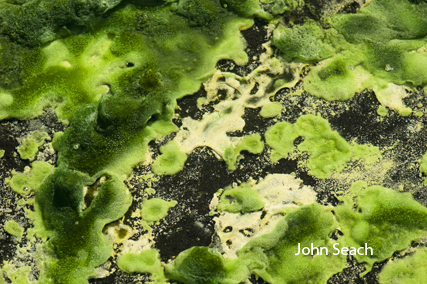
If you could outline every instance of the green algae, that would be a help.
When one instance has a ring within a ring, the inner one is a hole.
[[[162,199],[158,198],[153,198],[146,200],[142,203],[141,210],[141,216],[144,222],[153,223],[161,220],[166,217],[169,209],[177,205],[177,201],[174,200],[170,201],[166,201]]]
[[[334,208],[341,230],[344,234],[343,238],[346,244],[355,247],[363,246],[366,242],[373,250],[373,255],[354,255],[359,262],[366,262],[370,268],[375,262],[379,262],[391,257],[394,252],[405,249],[410,246],[411,242],[427,235],[427,208],[415,201],[410,193],[404,193],[380,186],[369,186],[364,182],[357,182],[349,189],[349,195],[339,198],[345,203]]]
[[[37,130],[33,132],[32,132],[22,139],[21,143],[17,148],[17,150],[20,155],[21,159],[26,159],[32,161],[33,161],[35,157],[39,150],[39,147],[43,145],[44,144],[46,140],[50,140],[50,136],[46,132],[38,130]]]
[[[415,86],[424,86],[427,82],[427,74],[425,66],[425,30],[427,23],[424,16],[427,11],[427,5],[423,3],[413,4],[409,1],[404,0],[394,1],[377,0],[371,2],[354,14],[338,14],[326,19],[323,25],[309,21],[292,27],[281,26],[274,31],[274,43],[286,56],[312,62],[321,62],[315,66],[303,81],[303,88],[312,95],[329,100],[349,100],[356,92],[360,92],[366,88],[373,88],[381,104],[394,108],[403,116],[411,114],[403,105],[395,105],[395,90],[388,90],[390,84],[401,85],[416,90]]]
[[[179,254],[179,256],[171,263],[165,267],[165,273],[168,278],[171,279],[190,284],[199,284],[204,283],[209,284],[222,283],[221,281],[226,273],[223,260],[220,255],[206,247],[194,247]]]
[[[383,117],[386,117],[388,114],[388,110],[385,106],[381,105],[380,105],[377,110],[377,114]]]
[[[162,153],[152,165],[152,170],[155,174],[160,175],[172,175],[177,173],[182,170],[187,159],[187,155],[181,151],[178,145],[173,141],[171,141],[165,145],[160,148],[160,152]]]
[[[54,169],[54,166],[46,162],[38,161],[32,162],[32,168],[25,171],[21,173],[14,171],[12,173],[12,177],[6,181],[9,185],[12,190],[18,193],[23,196],[29,195],[29,194],[37,192],[46,177],[53,173]]]
[[[120,218],[128,209],[131,204],[131,197],[129,191],[119,178],[107,175],[106,181],[100,185],[99,193],[86,210],[82,211],[83,186],[90,185],[91,181],[88,176],[81,173],[59,167],[45,181],[37,194],[35,208],[42,219],[42,223],[49,239],[44,245],[46,253],[39,281],[46,283],[86,283],[88,277],[96,275],[94,268],[104,263],[110,257],[113,247],[113,240],[101,232],[105,225]]]
[[[274,30],[273,40],[273,44],[277,47],[289,58],[296,58],[308,61],[317,61],[332,57],[335,53],[335,49],[329,41],[331,36],[327,36],[328,30],[323,30],[319,24],[313,21],[308,21],[301,25],[297,25],[291,28],[283,26],[280,26]]]
[[[419,248],[413,253],[401,259],[396,259],[387,263],[379,275],[379,283],[383,284],[384,283],[396,284],[400,283],[411,284],[422,283],[425,279],[427,275],[427,248]]]
[[[309,247],[311,243],[316,246],[328,247],[330,252],[334,242],[329,237],[338,226],[331,212],[318,204],[311,204],[299,208],[287,214],[276,226],[273,232],[252,240],[238,251],[238,257],[250,267],[252,271],[270,283],[299,283],[303,282],[324,283],[334,274],[342,270],[346,265],[345,256],[341,255],[326,254],[311,256],[313,255],[295,255],[298,251],[298,243],[302,246]]]
[[[263,208],[265,204],[265,202],[261,196],[248,184],[242,184],[237,187],[233,188],[230,187],[226,188],[221,196],[221,203],[216,207],[220,211],[226,211],[232,213],[236,213],[241,212],[243,213],[257,211]]]
[[[264,148],[264,144],[261,140],[261,135],[257,133],[250,135],[244,136],[241,141],[240,141],[234,146],[227,147],[224,152],[224,160],[226,163],[229,170],[236,170],[238,161],[240,157],[240,153],[243,151],[248,151],[249,153],[256,154],[262,153]]]
[[[4,154],[5,154],[5,150],[1,150],[0,148],[0,159],[3,158]]]
[[[342,171],[347,163],[353,158],[360,159],[364,159],[368,162],[379,157],[379,152],[378,148],[368,145],[351,145],[343,138],[336,131],[332,130],[328,122],[320,116],[310,115],[301,115],[293,125],[287,122],[279,122],[267,129],[265,135],[266,143],[272,148],[271,157],[273,164],[283,158],[287,158],[290,153],[295,149],[294,142],[296,138],[301,137],[305,139],[296,148],[302,152],[307,152],[309,156],[307,166],[311,174],[322,179],[330,177],[332,173]]]
[[[56,135],[53,145],[59,154],[58,168],[36,174],[37,163],[33,163],[33,173],[14,174],[10,182],[13,189],[23,195],[39,190],[36,199],[36,217],[50,239],[44,245],[48,258],[39,264],[42,283],[86,283],[88,278],[96,276],[95,268],[105,262],[112,252],[112,240],[101,233],[105,225],[122,217],[130,205],[130,195],[122,181],[134,166],[144,161],[148,142],[178,130],[171,121],[177,98],[194,92],[213,71],[217,60],[228,58],[240,65],[247,60],[239,30],[248,27],[253,21],[240,19],[233,12],[250,19],[254,16],[271,19],[264,9],[275,15],[286,13],[302,5],[302,1],[260,1],[188,1],[158,2],[146,10],[143,3],[115,10],[101,22],[96,21],[90,31],[72,35],[43,46],[21,51],[27,64],[23,71],[27,77],[23,86],[9,78],[15,88],[4,87],[0,81],[0,119],[8,117],[25,118],[37,116],[47,107],[54,107],[60,120],[71,123],[65,133]],[[406,217],[424,221],[424,210],[406,194],[395,196],[385,188],[375,190],[370,188],[356,202],[363,212],[353,212],[349,200],[338,207],[339,225],[328,208],[312,204],[288,213],[271,233],[254,239],[239,251],[237,260],[223,258],[213,250],[203,247],[195,247],[180,254],[165,270],[169,278],[187,283],[240,283],[255,273],[271,283],[326,282],[328,278],[345,267],[345,258],[341,256],[294,256],[297,240],[304,245],[311,243],[331,248],[332,242],[329,237],[338,225],[343,226],[345,243],[355,245],[363,242],[368,229],[373,232],[370,238],[379,252],[374,258],[358,259],[369,264],[390,256],[390,251],[408,246],[408,240],[419,238],[424,231]],[[416,23],[422,12],[417,13],[414,21],[391,4],[379,0],[363,9],[380,27],[379,31],[357,24],[364,22],[351,15],[339,16],[332,20],[334,29],[327,30],[310,21],[292,28],[281,26],[274,34],[275,44],[287,57],[309,62],[323,60],[304,79],[304,89],[312,94],[330,100],[346,100],[362,89],[381,83],[377,95],[383,104],[392,95],[384,91],[389,81],[411,86],[424,83],[424,51],[417,49],[423,45],[411,37],[423,37],[424,22]],[[266,142],[271,148],[271,160],[276,163],[296,149],[309,155],[307,166],[311,174],[322,179],[342,170],[353,159],[376,159],[379,155],[378,148],[348,143],[319,116],[303,115],[294,123],[280,122],[269,128],[265,135]],[[138,254],[126,253],[117,259],[119,267],[126,272],[150,273],[156,282],[166,281],[157,250],[145,250]],[[244,186],[226,189],[217,209],[229,212],[253,212],[262,209],[265,203],[256,191]],[[155,174],[174,174],[181,170],[187,157],[175,144],[169,143],[160,149],[162,153],[153,165]],[[263,151],[264,145],[259,134],[245,136],[235,145],[225,149],[224,158],[230,171],[236,169],[242,151],[258,154]],[[141,213],[146,223],[161,220],[176,203],[150,199],[143,202]],[[21,33],[10,33],[13,39],[26,44],[46,43],[60,36],[49,27],[45,34],[27,38]],[[107,180],[99,185],[99,194],[86,210],[81,207],[85,186],[94,186],[102,176]],[[260,115],[272,118],[281,113],[280,103],[274,103],[276,109],[262,109]],[[115,6],[116,1],[109,1],[106,9],[92,10],[90,1],[88,20]],[[390,234],[385,244],[395,241],[400,244],[387,249],[377,243],[385,237],[381,230]],[[390,24],[392,20],[387,11],[391,6],[399,16],[396,28]],[[411,109],[394,106],[402,116],[411,114]],[[371,32],[392,35],[381,42],[377,33],[366,41]],[[393,220],[388,217],[394,209],[404,216]],[[372,205],[379,200],[376,194],[382,198],[382,208],[373,210]],[[359,34],[352,34],[346,24],[362,30]],[[293,144],[298,137],[305,139],[297,147]],[[405,240],[399,239],[406,229],[409,233]],[[396,36],[412,42],[393,41]],[[59,9],[71,1],[59,1]],[[395,66],[385,60],[387,56],[396,62]],[[35,179],[30,191],[23,189]],[[411,69],[415,66],[422,72],[415,74]],[[405,206],[410,206],[409,214],[402,211]],[[379,221],[369,210],[379,213]],[[404,57],[404,63],[399,63],[399,56]],[[1,56],[1,64],[7,61]]]
[[[21,227],[16,221],[12,220],[9,220],[5,222],[4,227],[5,231],[11,235],[15,236],[19,241],[22,237],[24,232],[24,228]]]
[[[273,102],[268,104],[267,104],[262,107],[260,113],[261,116],[265,118],[271,118],[280,115],[283,108],[280,102]]]
[[[128,273],[146,273],[151,274],[151,279],[156,283],[160,284],[164,283],[168,283],[166,278],[164,275],[164,269],[160,260],[159,251],[156,249],[147,249],[142,251],[139,253],[127,253],[120,255],[117,259],[117,264],[120,269]]]
[[[29,276],[31,272],[31,267],[29,266],[25,266],[17,268],[16,268],[11,264],[8,262],[4,262],[3,270],[7,277],[10,281],[13,284],[26,284],[39,283],[35,281],[31,281]],[[1,281],[3,277],[0,277],[0,283],[2,282]],[[9,282],[5,282],[3,283],[7,283]]]
[[[237,253],[238,259],[224,259],[217,253],[205,247],[194,247],[181,253],[174,261],[166,266],[166,274],[169,278],[186,283],[242,283],[253,273],[261,277],[269,283],[299,283],[309,281],[313,283],[325,283],[329,277],[343,269],[346,265],[345,257],[341,255],[319,255],[315,256],[307,255],[295,255],[298,250],[298,243],[308,246],[312,243],[331,248],[333,243],[329,237],[337,226],[330,211],[317,204],[303,206],[288,213],[276,226],[272,232],[251,240],[241,249]]]

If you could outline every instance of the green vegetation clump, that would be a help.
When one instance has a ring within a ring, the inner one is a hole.
[[[221,197],[221,203],[216,208],[220,211],[224,211],[234,213],[242,212],[243,213],[256,211],[260,210],[265,206],[265,202],[261,196],[248,184],[242,184],[235,188],[227,187]]]
[[[379,283],[383,284],[387,283],[394,284],[402,283],[413,284],[419,283],[425,279],[427,272],[427,248],[419,248],[413,253],[401,259],[395,259],[392,261],[388,262],[379,275]]]
[[[295,148],[303,152],[307,152],[309,156],[307,166],[311,174],[318,178],[323,179],[330,177],[332,173],[342,171],[347,163],[353,159],[365,159],[368,161],[379,156],[379,149],[369,145],[351,145],[335,131],[331,129],[329,123],[323,117],[311,115],[301,115],[293,125],[287,122],[279,122],[268,128],[265,134],[266,142],[271,148],[271,158],[272,162],[278,162],[281,158],[286,158]],[[304,141],[295,147],[294,142],[297,137],[303,137]]]
[[[236,170],[239,158],[241,158],[240,154],[243,150],[253,154],[261,154],[264,148],[264,144],[261,140],[261,135],[257,133],[256,134],[248,135],[244,136],[241,141],[240,141],[234,146],[230,146],[225,149],[224,155],[224,159],[227,164],[229,170]]]
[[[335,210],[338,222],[344,235],[345,242],[349,245],[356,247],[364,246],[366,242],[373,250],[373,255],[354,255],[359,262],[365,262],[370,266],[377,262],[382,261],[392,256],[395,251],[403,250],[409,246],[413,240],[419,239],[427,235],[427,208],[415,201],[410,193],[402,193],[380,186],[367,186],[362,182],[354,185],[349,191],[349,195],[343,197],[344,204],[337,206]],[[353,196],[356,202],[353,204]]]
[[[349,100],[355,93],[367,88],[374,89],[379,101],[383,104],[391,104],[392,94],[387,90],[391,84],[404,86],[415,91],[417,86],[425,86],[427,82],[426,56],[425,45],[427,22],[425,16],[427,12],[427,4],[423,2],[414,4],[406,0],[391,1],[383,0],[372,1],[355,14],[337,14],[324,20],[324,28],[321,24],[310,21],[290,27],[281,26],[274,31],[274,43],[287,57],[300,59],[307,62],[321,63],[312,67],[311,71],[303,81],[304,89],[312,95],[329,100]],[[393,106],[402,115],[407,115],[407,110],[402,107]]]

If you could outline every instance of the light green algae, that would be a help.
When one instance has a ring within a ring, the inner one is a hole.
[[[42,184],[45,178],[54,172],[54,166],[46,162],[40,161],[34,161],[30,170],[28,167],[23,173],[12,171],[12,177],[5,182],[10,186],[10,188],[14,191],[18,193],[23,196],[28,195],[32,193],[36,193]]]
[[[379,283],[384,284],[414,284],[421,283],[426,280],[427,274],[427,250],[424,246],[424,248],[419,248],[413,253],[400,259],[395,259],[387,263],[379,275]]]
[[[342,232],[344,233],[343,239],[347,245],[357,247],[364,246],[366,242],[373,250],[373,255],[354,255],[359,262],[367,263],[369,269],[375,262],[379,262],[391,257],[394,252],[405,249],[410,246],[411,242],[427,236],[427,208],[415,201],[410,193],[404,193],[380,186],[369,186],[364,182],[357,182],[349,190],[349,194],[339,198],[345,203],[337,206],[334,210]]]
[[[236,170],[239,158],[243,158],[239,155],[243,151],[248,151],[249,153],[256,154],[262,153],[264,148],[264,144],[261,140],[261,135],[257,133],[250,135],[244,136],[242,140],[240,141],[234,146],[227,147],[224,152],[224,160],[227,164],[228,170]]]
[[[308,21],[291,27],[280,26],[274,31],[273,42],[287,57],[300,59],[311,63],[320,61],[303,80],[303,88],[312,95],[329,100],[346,100],[351,98],[355,93],[367,88],[373,89],[381,103],[394,109],[404,116],[410,115],[411,111],[402,102],[394,85],[412,89],[417,92],[416,86],[425,86],[427,82],[426,55],[425,43],[427,22],[425,18],[427,11],[427,4],[423,2],[412,3],[406,0],[389,1],[385,0],[375,0],[370,2],[357,13],[338,14],[324,20],[323,26],[317,22]]]
[[[24,228],[21,227],[16,221],[12,220],[9,220],[5,222],[4,226],[4,230],[11,235],[15,236],[19,241],[22,237],[24,232]]]
[[[187,159],[187,155],[181,151],[178,145],[173,141],[171,141],[165,145],[160,148],[160,152],[162,153],[152,165],[152,170],[155,174],[160,175],[172,175],[177,173],[182,170]]]
[[[141,210],[141,215],[142,219],[148,223],[153,223],[161,220],[166,217],[169,209],[177,205],[177,201],[174,200],[170,201],[166,201],[162,199],[158,198],[153,198],[146,200],[142,203]]]
[[[3,271],[12,284],[31,284],[40,283],[35,281],[31,281],[29,276],[31,272],[31,267],[29,266],[25,266],[17,268],[16,268],[11,264],[8,262],[4,262]],[[0,283],[3,283],[1,282],[3,277],[0,277]],[[9,283],[5,281],[4,281],[4,283]]]
[[[356,144],[352,145],[339,135],[336,131],[332,130],[327,120],[319,116],[311,115],[301,115],[293,125],[287,122],[279,122],[268,128],[265,134],[266,143],[272,148],[271,153],[271,159],[273,163],[278,162],[281,158],[286,158],[295,148],[302,152],[307,152],[309,156],[307,166],[311,174],[322,179],[330,177],[335,172],[339,172],[343,170],[347,163],[353,159],[365,159],[366,162],[370,163],[379,158],[380,153],[378,148],[368,145],[360,145]],[[294,142],[297,137],[301,137],[305,140],[295,147]]]
[[[32,132],[22,139],[21,143],[20,144],[17,148],[17,150],[20,155],[21,159],[33,161],[35,157],[39,150],[39,147],[43,145],[44,144],[46,140],[50,140],[50,136],[46,132],[38,130]]]
[[[128,273],[147,273],[151,275],[151,280],[155,283],[159,284],[168,283],[166,278],[164,275],[164,268],[160,260],[159,251],[156,249],[146,249],[138,253],[127,253],[120,255],[117,259],[117,264],[120,269]]]
[[[260,115],[265,118],[271,118],[280,115],[283,108],[280,102],[272,102],[270,103],[265,105],[261,108]]]
[[[238,253],[238,257],[255,274],[260,276],[268,282],[273,284],[286,283],[325,283],[334,274],[342,270],[346,265],[346,259],[344,255],[332,255],[334,241],[330,239],[332,232],[336,229],[338,225],[329,209],[323,207],[318,204],[311,204],[299,208],[289,213],[279,222],[271,233],[252,240],[241,249]],[[323,254],[314,256],[308,255],[295,255],[298,251],[298,243],[303,247],[310,247],[312,242],[314,246],[323,247],[327,247],[330,252],[328,255]]]
[[[272,232],[251,240],[241,249],[237,253],[238,259],[223,259],[220,254],[205,247],[194,247],[181,253],[174,261],[166,266],[166,274],[169,278],[186,283],[243,283],[252,273],[260,276],[269,283],[275,284],[284,283],[300,283],[304,282],[319,283],[325,283],[334,274],[342,270],[346,265],[346,257],[341,255],[319,255],[315,256],[307,255],[296,255],[299,242],[303,246],[309,246],[311,242],[318,246],[323,246],[331,249],[334,242],[330,240],[330,236],[337,226],[332,214],[329,210],[318,204],[304,206],[288,213],[277,225]]]
[[[194,247],[179,254],[179,256],[171,263],[166,266],[165,273],[168,278],[189,284],[196,284],[201,283],[210,284],[223,283],[222,280],[226,273],[223,260],[219,254],[206,247]]]
[[[380,105],[377,110],[377,114],[383,117],[386,117],[388,114],[388,110],[385,106],[381,105]]]
[[[3,158],[4,154],[5,154],[5,150],[1,150],[0,148],[0,159]]]
[[[225,188],[225,189],[221,196],[221,201],[217,208],[220,211],[225,211],[233,213],[243,212],[241,213],[250,212],[261,210],[264,206],[265,202],[261,196],[248,184],[242,184],[235,188],[229,187]]]

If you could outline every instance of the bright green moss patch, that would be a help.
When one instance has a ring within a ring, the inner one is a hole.
[[[254,189],[248,184],[242,184],[235,188],[227,187],[221,197],[221,203],[216,207],[220,211],[225,211],[233,213],[243,212],[250,212],[257,211],[263,208],[265,204],[265,202],[255,189]]]
[[[270,118],[278,116],[281,112],[283,108],[280,102],[272,102],[265,105],[261,108],[260,115],[265,118]]]
[[[214,252],[206,247],[194,247],[179,254],[179,256],[171,263],[166,266],[165,271],[168,278],[189,284],[212,284],[221,283],[222,278],[224,277],[226,273],[223,260],[219,254]]]
[[[426,208],[414,200],[410,193],[403,193],[379,186],[372,186],[368,187],[362,183],[357,183],[350,190],[350,196],[341,197],[345,204],[337,206],[335,210],[341,229],[344,234],[345,243],[350,246],[358,247],[363,246],[367,243],[373,250],[373,255],[357,255],[355,256],[359,262],[366,262],[370,267],[373,263],[382,261],[390,257],[396,251],[402,250],[408,247],[413,241],[421,238],[427,236],[427,208]],[[356,199],[355,204],[352,202],[353,195]]]
[[[46,140],[50,140],[50,136],[46,132],[38,130],[32,132],[25,137],[23,139],[21,143],[17,148],[18,153],[19,153],[21,158],[23,159],[27,159],[31,161],[34,160],[35,157],[38,152],[38,148],[43,145]]]
[[[50,175],[54,170],[54,166],[46,162],[38,161],[32,162],[32,168],[25,171],[21,173],[14,171],[12,173],[12,177],[7,182],[13,191],[18,193],[23,196],[30,195],[28,194],[37,192],[46,177]]]
[[[156,283],[162,284],[167,283],[164,274],[164,269],[162,265],[160,260],[159,251],[155,249],[146,249],[137,254],[138,253],[127,253],[120,255],[117,259],[117,264],[120,269],[128,273],[146,273],[151,274],[151,279]]]
[[[276,162],[283,158],[286,158],[290,152],[295,148],[293,142],[299,135],[296,133],[292,124],[285,122],[279,122],[268,128],[265,134],[266,144],[272,148],[270,157],[272,162]]]
[[[18,223],[13,220],[9,220],[5,222],[4,227],[5,231],[10,234],[14,236],[19,240],[22,238],[24,232],[24,228],[21,227]]]
[[[141,216],[143,220],[149,223],[151,223],[159,221],[166,217],[169,209],[177,205],[177,201],[174,200],[170,201],[166,201],[162,199],[158,198],[152,198],[147,200],[146,200],[142,203],[141,210]]]
[[[237,170],[237,165],[240,155],[241,151],[248,151],[249,153],[256,154],[262,153],[264,148],[264,144],[261,140],[261,135],[257,133],[250,135],[244,136],[242,140],[237,143],[237,145],[226,148],[224,152],[224,159],[227,164],[229,170]]]
[[[269,283],[326,283],[329,278],[334,274],[342,270],[346,265],[346,258],[342,255],[332,255],[332,253],[319,255],[295,255],[298,251],[298,242],[303,247],[309,247],[312,245],[318,247],[327,247],[331,253],[333,242],[330,238],[332,233],[338,225],[334,219],[332,213],[327,209],[318,204],[313,204],[301,207],[287,214],[276,226],[272,232],[249,241],[242,249],[238,251],[238,257],[242,264],[250,268],[255,274],[260,276]]]
[[[392,261],[388,262],[379,275],[379,283],[384,284],[388,283],[393,284],[398,284],[402,283],[409,284],[415,284],[424,282],[426,278],[427,274],[427,248],[420,248],[415,251],[415,253],[409,255],[401,259],[396,259]]]
[[[351,145],[335,131],[333,131],[327,121],[320,116],[310,115],[301,115],[294,125],[286,122],[280,122],[268,128],[265,135],[267,144],[272,148],[271,157],[272,162],[276,162],[282,158],[286,158],[295,147],[293,143],[297,137],[301,137],[305,140],[296,147],[300,151],[307,152],[309,156],[307,165],[311,174],[319,178],[329,178],[333,172],[338,172],[342,171],[347,163],[353,158],[370,160],[375,159],[379,156],[379,152],[378,148],[366,145]]]
[[[173,140],[160,148],[161,154],[153,164],[152,166],[152,170],[155,174],[160,175],[172,175],[177,173],[182,170],[187,159],[187,155],[181,151],[178,145]]]
[[[4,154],[5,154],[5,150],[1,150],[0,148],[0,159],[3,158]]]

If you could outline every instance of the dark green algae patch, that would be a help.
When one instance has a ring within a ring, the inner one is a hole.
[[[113,252],[113,241],[102,233],[104,226],[122,217],[131,205],[132,198],[123,180],[133,167],[144,160],[148,142],[177,131],[172,121],[177,99],[198,90],[201,83],[211,75],[218,60],[231,59],[240,65],[246,62],[245,43],[239,31],[250,26],[254,16],[272,20],[275,15],[289,12],[298,6],[296,1],[268,1],[269,13],[260,8],[258,1],[187,1],[131,1],[135,6],[117,1],[90,1],[83,5],[76,1],[26,1],[8,1],[0,3],[0,18],[5,23],[0,30],[1,55],[0,84],[0,119],[11,118],[26,119],[38,116],[47,108],[54,107],[58,117],[69,125],[65,132],[56,134],[53,144],[58,154],[57,168],[44,181],[36,194],[37,235],[45,239],[44,252],[46,257],[39,262],[40,283],[85,283],[96,274],[95,268],[106,262]],[[195,247],[183,252],[165,267],[165,277],[186,283],[241,283],[254,274],[271,283],[323,283],[346,267],[346,259],[343,255],[295,256],[298,244],[331,247],[337,241],[342,246],[361,246],[366,242],[375,249],[374,256],[354,256],[369,269],[376,262],[389,258],[394,252],[408,247],[411,241],[427,235],[427,209],[419,204],[407,193],[403,194],[378,186],[355,186],[348,190],[350,195],[341,197],[342,204],[334,208],[317,204],[306,205],[287,213],[271,232],[251,240],[238,251],[236,259],[227,259],[208,247]],[[336,16],[330,20],[337,32],[326,30],[310,20],[290,31],[283,26],[274,33],[274,43],[286,56],[309,62],[330,60],[314,68],[304,81],[306,91],[323,98],[344,100],[371,84],[354,85],[357,78],[348,67],[348,62],[383,80],[412,87],[425,84],[424,71],[414,74],[409,67],[414,63],[422,70],[425,59],[417,53],[409,53],[421,46],[425,35],[425,3],[418,4],[416,9],[408,2],[400,0],[393,4],[378,0],[362,9],[361,14]],[[376,148],[349,143],[332,130],[326,120],[314,115],[301,116],[295,123],[280,122],[271,126],[265,135],[266,144],[272,148],[271,160],[275,162],[288,156],[297,137],[305,138],[298,149],[309,154],[308,167],[317,178],[329,178],[332,173],[341,171],[352,157],[366,158],[378,154]],[[243,187],[226,190],[218,209],[232,213],[261,211],[265,203],[250,189]],[[122,260],[146,262],[138,266],[121,266],[125,272],[163,273],[156,250],[136,255],[123,255]],[[259,134],[248,136],[242,144],[228,151],[228,169],[233,169],[241,151],[259,154],[265,148]],[[82,209],[85,186],[97,186],[99,193],[88,208]],[[371,36],[371,28],[356,23],[365,23],[367,18],[378,24],[380,35]],[[335,91],[335,86],[350,85],[349,92]],[[338,228],[344,235],[336,240],[331,238]],[[393,12],[398,16],[395,26],[390,28]],[[19,62],[20,70],[8,69],[15,61]],[[317,43],[312,51],[305,40]],[[348,51],[337,48],[342,42]],[[154,274],[159,282],[167,280]],[[409,15],[415,15],[413,20],[408,20]]]

